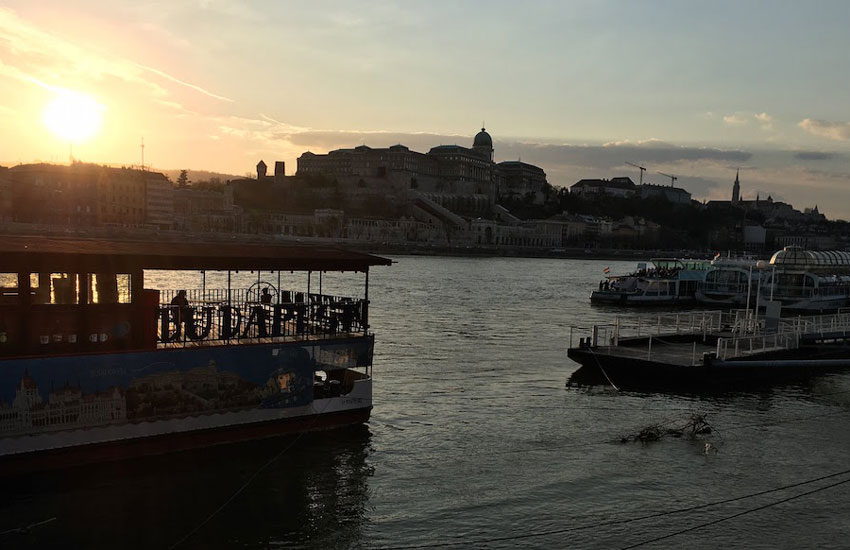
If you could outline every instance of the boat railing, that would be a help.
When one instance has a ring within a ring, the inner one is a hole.
[[[258,293],[243,289],[186,290],[187,305],[171,304],[175,291],[161,291],[158,310],[156,339],[158,347],[204,346],[263,341],[282,341],[304,339],[325,339],[364,333],[368,331],[367,315],[368,303],[362,299],[282,290],[277,296],[264,300]]]
[[[846,311],[838,312],[840,313],[802,317],[800,316],[787,319],[783,319],[779,326],[779,332],[794,332],[799,333],[804,336],[820,336],[842,334],[850,333],[850,312]]]
[[[800,333],[774,333],[768,334],[763,333],[747,336],[737,336],[729,338],[718,338],[716,346],[716,355],[718,359],[725,360],[729,357],[734,358],[772,351],[795,349],[799,347],[800,339]]]
[[[780,320],[774,328],[767,330],[761,321],[758,328],[750,334],[733,332],[733,336],[719,338],[716,351],[717,357],[724,360],[729,356],[736,357],[778,350],[797,349],[804,338],[813,338],[822,340],[837,339],[846,339],[850,332],[850,312],[844,311],[838,313],[803,317],[799,316]]]

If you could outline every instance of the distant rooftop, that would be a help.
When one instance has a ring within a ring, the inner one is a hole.
[[[602,179],[583,179],[576,183],[570,187],[602,187],[624,189],[633,189],[636,187],[633,181],[628,177],[615,177],[610,180]]]

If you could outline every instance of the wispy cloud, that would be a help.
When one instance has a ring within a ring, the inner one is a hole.
[[[728,125],[734,126],[738,126],[747,124],[748,119],[740,115],[736,114],[727,115],[723,116],[723,122]]]
[[[157,75],[170,81],[216,99],[228,102],[234,102],[234,100],[211,92],[199,86],[186,82],[164,72],[154,68],[138,64],[136,64],[136,67]]]
[[[762,129],[767,130],[771,130],[773,127],[774,118],[765,112],[764,112],[753,115],[756,120],[760,125]]]
[[[0,75],[13,78],[53,90],[68,86],[67,82],[86,81],[103,81],[108,78],[115,78],[130,84],[140,85],[156,99],[173,95],[171,90],[152,79],[151,75],[221,101],[229,102],[233,100],[155,68],[143,65],[131,60],[87,49],[53,34],[43,31],[8,8],[0,8],[0,54],[3,60],[0,64]]]
[[[830,160],[834,158],[834,153],[813,151],[801,151],[794,154],[794,158],[801,160],[810,161],[817,161]]]
[[[844,122],[836,122],[817,119],[806,118],[798,123],[798,126],[806,132],[810,134],[827,138],[839,141],[845,141],[850,139],[850,123]]]
[[[744,126],[748,125],[752,122],[759,125],[760,128],[764,130],[772,130],[773,126],[774,118],[766,112],[756,113],[737,112],[732,114],[726,115],[722,117],[723,122],[729,126]]]

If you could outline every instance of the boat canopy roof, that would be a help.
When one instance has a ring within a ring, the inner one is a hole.
[[[683,258],[652,258],[650,261],[656,268],[679,269],[699,271],[703,271],[708,270],[711,266],[711,260]]]
[[[806,250],[796,246],[786,246],[783,250],[777,251],[772,257],[770,261],[771,265],[794,268],[804,268],[809,269],[830,267],[837,266],[845,268],[850,267],[850,252],[842,251],[816,251]]]
[[[391,259],[326,246],[298,244],[215,242],[169,242],[92,240],[21,236],[5,236],[0,239],[0,271],[7,272],[27,271],[110,272],[130,272],[140,269],[198,270],[256,270],[260,269],[302,271],[316,270],[331,271],[367,271],[369,267],[391,265]]]
[[[757,268],[757,259],[753,257],[721,257],[712,261],[711,264],[715,269],[719,269],[740,268],[746,270],[750,268]]]

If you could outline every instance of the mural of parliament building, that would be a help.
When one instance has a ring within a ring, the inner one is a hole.
[[[51,387],[47,401],[43,400],[38,388],[32,377],[25,373],[15,388],[15,396],[11,406],[0,403],[0,434],[4,435],[38,430],[43,431],[108,424],[127,420],[127,410],[125,394],[121,388],[111,387],[105,390],[86,394],[78,387],[74,387],[66,383],[58,389]]]

